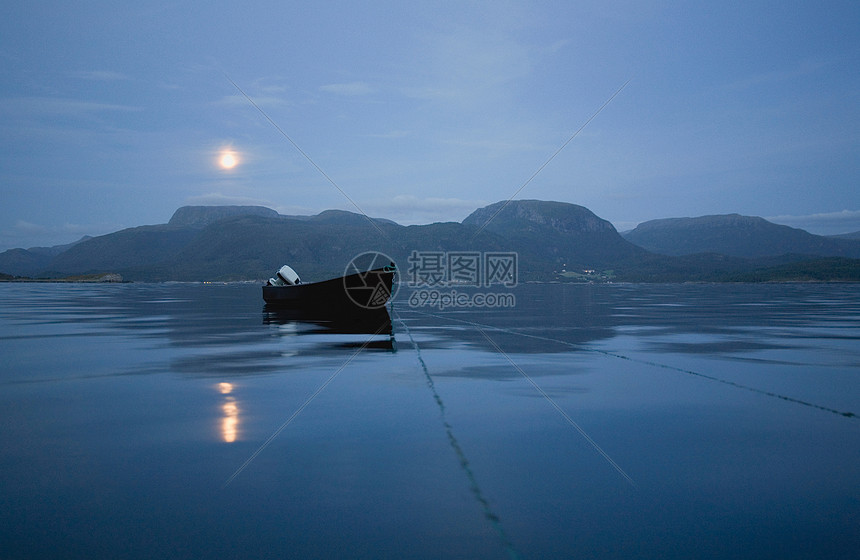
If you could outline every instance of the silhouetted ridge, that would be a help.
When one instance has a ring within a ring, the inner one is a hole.
[[[461,223],[451,222],[406,226],[374,217],[372,223],[362,214],[333,209],[314,216],[282,216],[268,208],[250,206],[184,207],[177,210],[168,224],[140,226],[52,248],[14,249],[0,253],[0,272],[13,276],[55,277],[115,273],[130,281],[267,279],[281,264],[291,264],[306,282],[340,276],[351,259],[364,252],[379,251],[391,257],[401,269],[401,282],[411,279],[417,253],[516,253],[518,281],[634,282],[811,280],[818,281],[856,281],[860,276],[860,259],[814,257],[828,251],[856,251],[860,244],[857,240],[825,238],[755,218],[736,215],[664,220],[647,223],[626,235],[654,234],[695,254],[672,256],[651,253],[621,237],[611,224],[584,207],[568,203],[527,200],[495,203],[475,211]],[[746,258],[737,255],[739,250],[777,256]]]
[[[503,233],[513,230],[539,230],[550,229],[560,233],[595,232],[617,233],[613,225],[609,222],[597,216],[585,207],[568,203],[533,200],[518,200],[507,202],[498,202],[476,210],[463,220],[462,224],[482,227],[486,224],[486,230]]]
[[[644,255],[645,251],[623,239],[611,223],[597,216],[585,207],[568,203],[533,200],[519,200],[506,203],[499,202],[477,210],[464,219],[463,224],[498,234],[510,241],[513,249],[522,255],[522,259],[526,265],[541,269],[545,273],[567,270],[610,268],[621,262]]]
[[[277,218],[279,215],[276,211],[266,207],[258,206],[184,206],[176,210],[168,223],[169,226],[201,228],[223,219],[243,215],[248,215]]]
[[[731,256],[750,258],[774,256],[789,254],[827,256],[860,257],[860,244],[851,240],[840,240],[811,234],[806,231],[772,223],[762,218],[729,214],[686,218],[660,219],[646,222],[624,235],[626,239],[650,251],[666,255],[678,256],[700,253],[718,253]]]

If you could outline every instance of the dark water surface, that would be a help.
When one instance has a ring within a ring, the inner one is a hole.
[[[411,309],[402,290],[392,310],[393,337],[333,329],[265,312],[259,285],[145,284],[106,285],[0,284],[0,558],[850,558],[860,550],[860,347],[860,285],[523,285],[514,289],[517,306],[509,309]]]

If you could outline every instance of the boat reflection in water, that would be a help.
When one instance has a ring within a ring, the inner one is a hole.
[[[381,349],[395,351],[396,347],[391,318],[387,309],[383,307],[373,309],[353,310],[348,313],[322,313],[307,309],[289,309],[278,306],[265,305],[263,320],[265,324],[279,325],[288,329],[291,334],[312,335],[317,334],[340,335],[363,335],[354,337],[337,337],[336,347],[349,348]]]

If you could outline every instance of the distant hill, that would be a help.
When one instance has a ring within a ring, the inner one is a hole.
[[[477,210],[462,221],[463,225],[484,229],[497,234],[510,241],[516,250],[526,256],[524,261],[549,265],[550,270],[576,270],[606,268],[628,260],[643,257],[647,252],[622,238],[611,223],[597,216],[585,207],[572,204],[534,200],[521,200],[506,202],[499,202]]]
[[[860,282],[860,262],[856,259],[849,259],[837,257],[807,260],[775,266],[758,268],[726,274],[721,277],[723,281],[746,282],[832,282],[836,281],[849,282]]]
[[[131,276],[154,280],[174,279],[189,280],[231,280],[268,278],[282,265],[288,263],[298,271],[303,280],[317,280],[342,273],[349,260],[358,253],[371,250],[380,250],[379,234],[362,215],[340,216],[345,221],[354,222],[350,224],[247,215],[229,218],[213,223],[202,230],[187,244],[156,267],[147,267],[133,272]]]
[[[187,245],[198,233],[195,229],[166,225],[152,225],[126,229],[109,234],[92,238],[85,242],[76,245],[52,259],[45,271],[49,277],[76,274],[90,274],[98,272],[115,272],[132,267],[150,266],[162,261]]]
[[[496,203],[477,210],[460,223],[450,222],[410,226],[339,210],[329,210],[313,216],[283,216],[271,209],[251,206],[215,207],[184,207],[177,210],[167,224],[140,226],[54,248],[14,249],[0,254],[0,281],[19,276],[50,278],[116,273],[131,281],[261,280],[270,277],[281,264],[290,264],[306,282],[340,275],[351,258],[365,251],[381,251],[394,259],[401,268],[402,279],[409,280],[414,252],[515,252],[518,259],[518,280],[669,282],[737,280],[764,281],[791,278],[829,280],[850,280],[858,276],[860,261],[845,258],[811,263],[812,256],[799,254],[756,258],[704,252],[683,256],[670,256],[653,253],[622,238],[611,224],[581,206],[557,202],[526,200]],[[747,233],[747,247],[759,247],[776,225],[739,217],[727,222],[759,224],[755,234]],[[798,239],[850,244],[856,241],[826,239],[789,229],[778,249],[796,251],[800,245],[783,241],[789,235]],[[704,247],[709,236],[688,228],[687,237],[701,237],[696,249]],[[730,237],[724,217],[716,217],[722,228],[711,227]],[[734,245],[720,245],[725,251]],[[729,230],[745,230],[737,225]]]
[[[498,251],[510,249],[498,236],[487,231],[473,239],[473,230],[456,223],[404,227],[389,220],[374,218],[372,222],[362,215],[338,210],[329,210],[314,216],[287,217],[259,207],[198,207],[184,207],[177,210],[168,224],[140,226],[89,239],[60,253],[54,258],[33,263],[29,253],[26,272],[18,265],[21,249],[0,253],[0,271],[17,276],[61,277],[100,272],[115,272],[132,281],[199,280],[236,280],[269,278],[281,264],[289,263],[307,280],[316,280],[341,274],[347,264],[354,256],[367,251],[382,251],[406,266],[411,251],[478,250],[479,246]]]
[[[183,227],[202,228],[220,220],[233,217],[250,215],[274,218],[279,216],[277,212],[267,207],[255,206],[185,206],[176,210],[167,225],[178,228]]]
[[[84,236],[79,240],[72,243],[50,247],[32,247],[28,249],[13,249],[0,253],[0,270],[9,273],[19,276],[32,276],[43,272],[47,269],[54,258],[74,246],[92,238],[88,236]]]
[[[32,247],[26,250],[35,254],[44,255],[53,257],[63,252],[76,245],[92,238],[91,236],[85,235],[80,239],[71,243],[49,247]]]
[[[178,209],[168,224],[130,228],[98,237],[86,236],[74,243],[47,248],[13,249],[0,253],[0,271],[17,276],[59,277],[74,274],[87,274],[97,272],[112,272],[129,267],[141,268],[161,262],[189,243],[206,225],[231,216],[252,214],[259,215],[278,216],[277,212],[268,208],[252,206],[186,206]]]
[[[830,257],[834,256],[841,257],[860,258],[860,242],[848,239],[838,239],[810,234],[806,231],[772,223],[762,218],[731,214],[684,218],[663,219],[646,222],[624,235],[627,240],[649,251],[666,255],[679,256],[700,253],[717,253],[729,256],[755,258],[789,254]]]
[[[361,214],[340,210],[326,210],[316,215],[305,217],[306,220],[321,223],[341,225],[356,225],[364,223],[368,224],[372,222],[377,224],[400,225],[395,222],[390,220],[379,218],[369,218]]]
[[[19,276],[32,276],[43,272],[50,264],[53,257],[49,255],[36,253],[26,249],[18,248],[8,250],[0,254],[0,270],[12,275]]]

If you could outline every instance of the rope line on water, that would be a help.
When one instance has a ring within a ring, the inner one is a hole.
[[[529,375],[513,361],[511,357],[498,346],[486,333],[482,328],[476,327],[488,342],[501,354],[505,357],[508,361],[533,387],[540,395],[552,405],[555,409],[567,422],[571,426],[635,489],[636,486],[633,480],[585,431],[582,427],[571,418]]]
[[[512,560],[518,560],[520,556],[514,547],[503,528],[500,517],[492,511],[489,501],[487,500],[478,484],[477,479],[463,450],[453,432],[453,428],[446,418],[445,406],[436,388],[420,349],[406,323],[395,310],[396,319],[403,327],[413,347],[425,378],[425,380],[433,395],[434,400],[439,408],[442,422],[449,442],[469,482],[469,488],[474,497],[481,507],[484,516],[491,524],[498,534],[506,551]]]
[[[849,411],[842,411],[821,405],[769,391],[752,387],[733,381],[675,366],[668,365],[653,361],[635,358],[618,353],[589,347],[579,344],[557,339],[479,323],[453,317],[413,310],[417,313],[443,319],[448,319],[473,326],[477,328],[482,328],[519,336],[562,344],[583,351],[591,352],[636,363],[678,372],[752,392],[758,394],[805,406],[852,419],[860,418],[857,414]]]

